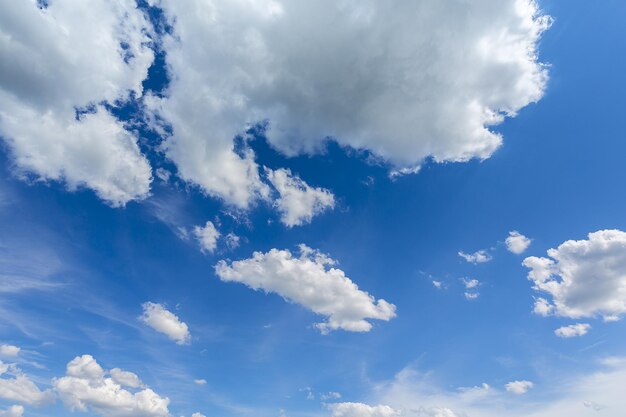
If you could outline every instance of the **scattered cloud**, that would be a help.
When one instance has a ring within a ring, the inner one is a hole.
[[[11,406],[5,410],[0,410],[0,416],[5,417],[22,417],[24,413],[24,407],[20,405],[13,405]]]
[[[332,413],[332,417],[388,417],[399,416],[401,415],[400,411],[385,405],[381,405],[371,406],[363,403],[347,402],[341,403],[329,404],[328,407]]]
[[[9,401],[13,401],[30,405],[41,406],[50,403],[54,401],[54,396],[50,390],[41,391],[37,386],[30,378],[14,365],[10,364],[5,364],[0,361],[0,398]]]
[[[506,384],[505,387],[507,391],[517,395],[522,395],[528,392],[534,386],[533,382],[524,380],[518,381],[513,381]]]
[[[480,294],[477,290],[481,283],[476,279],[462,278],[461,280],[466,290],[464,293],[465,298],[469,300],[473,300],[478,298]]]
[[[320,394],[320,399],[323,401],[333,400],[337,400],[341,398],[341,393],[337,392],[329,392],[325,394]]]
[[[151,302],[147,302],[143,304],[142,303],[143,313],[139,318],[140,320],[158,332],[162,333],[172,340],[181,345],[189,343],[191,338],[187,324],[179,320],[179,318],[168,310],[161,304]]]
[[[211,221],[207,221],[204,227],[199,226],[195,226],[193,230],[194,234],[200,245],[202,252],[210,253],[214,252],[217,246],[217,241],[221,234],[220,233]]]
[[[591,327],[591,325],[584,323],[577,323],[572,325],[564,326],[559,328],[554,331],[555,335],[562,338],[568,338],[582,336],[586,334]]]
[[[54,388],[65,405],[73,411],[91,412],[107,417],[166,417],[171,416],[168,409],[169,399],[160,396],[149,388],[145,388],[134,392],[127,390],[114,378],[107,378],[105,371],[91,355],[83,355],[75,358],[67,364],[66,376],[53,380]]]
[[[438,289],[442,289],[443,287],[443,283],[440,281],[437,280],[433,280],[431,281],[434,287]]]
[[[279,192],[279,198],[274,202],[281,215],[281,222],[289,227],[297,226],[312,222],[313,217],[323,212],[328,209],[332,209],[335,203],[334,196],[331,192],[323,188],[311,187],[297,176],[292,174],[290,170],[286,169],[280,169],[276,170],[266,169],[266,174],[273,187]]]
[[[195,379],[194,382],[196,385],[206,385],[207,383],[208,382],[204,379]]]
[[[12,345],[4,344],[1,345],[0,346],[0,356],[9,357],[17,357],[22,348]]]
[[[389,320],[395,316],[395,306],[382,299],[376,300],[366,292],[360,290],[356,284],[348,278],[342,270],[334,267],[337,262],[324,254],[305,245],[299,245],[300,256],[296,257],[288,250],[273,249],[266,253],[254,252],[252,258],[230,263],[221,260],[215,267],[216,274],[222,280],[228,282],[240,282],[255,290],[261,290],[278,294],[287,300],[297,303],[315,312],[328,318],[327,322],[315,324],[322,333],[338,329],[359,332],[368,332],[373,326],[367,319]]]
[[[609,321],[615,320],[626,312],[626,233],[619,230],[601,230],[588,235],[588,240],[568,240],[555,249],[548,250],[548,258],[529,256],[523,261],[523,265],[530,269],[528,276],[533,283],[533,287],[536,291],[547,294],[552,297],[551,301],[539,297],[535,302],[535,312],[545,316],[551,314],[573,318],[600,316]]]
[[[458,255],[467,261],[467,262],[475,264],[488,262],[492,260],[492,256],[485,250],[479,250],[479,251],[469,254],[462,251],[458,251]]]
[[[515,254],[521,254],[527,250],[531,243],[531,239],[530,239],[516,231],[511,231],[505,241],[506,246],[509,251]]]
[[[206,416],[198,412],[196,412],[192,414],[192,417],[206,417]]]

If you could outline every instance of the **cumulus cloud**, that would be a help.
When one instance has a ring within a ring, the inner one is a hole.
[[[155,100],[151,106],[173,126],[173,135],[165,147],[170,158],[177,164],[182,177],[203,187],[207,192],[222,195],[242,205],[261,188],[252,156],[234,154],[230,139],[256,121],[268,121],[267,140],[288,155],[318,150],[325,139],[331,136],[344,145],[369,150],[400,168],[416,167],[427,156],[438,162],[488,158],[499,146],[503,138],[490,129],[525,106],[540,99],[546,86],[547,72],[537,59],[537,42],[549,23],[532,0],[478,1],[445,3],[435,0],[397,4],[384,2],[267,0],[191,3],[169,0],[154,0],[174,23],[174,35],[163,40],[173,80],[165,98]]]
[[[67,364],[66,376],[53,380],[54,388],[65,405],[73,411],[92,412],[108,417],[165,417],[170,415],[168,409],[169,399],[160,396],[149,388],[133,391],[126,390],[115,378],[106,377],[106,372],[91,355],[84,355],[75,358]]]
[[[4,363],[0,361],[0,398],[10,401],[19,402],[25,404],[39,406],[52,402],[54,399],[52,392],[49,390],[42,391],[37,386],[30,378],[14,365]]]
[[[332,413],[332,417],[389,417],[400,416],[400,411],[394,409],[385,405],[381,405],[371,406],[363,403],[347,402],[342,403],[329,404],[328,406]]]
[[[169,311],[161,304],[151,302],[142,303],[143,313],[139,318],[139,319],[158,332],[165,334],[166,336],[180,345],[189,343],[191,338],[187,324],[183,322],[174,314]]]
[[[591,327],[591,325],[584,323],[577,323],[570,325],[561,327],[555,330],[555,335],[562,338],[568,338],[582,336],[586,334]]]
[[[554,314],[560,316],[575,318],[601,316],[607,321],[615,320],[626,312],[626,233],[619,230],[601,230],[588,235],[588,240],[568,240],[555,249],[548,250],[548,258],[529,256],[523,261],[523,265],[531,269],[527,277],[533,282],[535,291],[547,294],[552,299],[538,298],[535,302],[535,312],[544,315]]]
[[[462,251],[458,251],[458,255],[467,261],[467,262],[475,264],[488,262],[492,260],[492,256],[485,250],[480,250],[473,253],[466,253]]]
[[[19,353],[22,349],[18,347],[13,345],[3,344],[4,345],[0,345],[0,356],[9,357],[17,357]]]
[[[24,407],[20,405],[13,405],[11,406],[5,410],[0,410],[0,416],[5,417],[22,417],[24,412]]]
[[[266,253],[254,252],[251,258],[230,263],[222,260],[215,267],[216,274],[222,280],[228,282],[240,282],[255,290],[276,293],[289,301],[297,303],[327,318],[327,322],[315,324],[317,328],[324,333],[332,330],[341,329],[349,331],[364,332],[371,330],[372,325],[367,319],[389,320],[395,316],[395,306],[382,299],[376,300],[369,294],[359,289],[357,285],[347,277],[342,270],[334,267],[336,262],[327,256],[304,245],[299,245],[299,256],[295,256],[288,250],[273,249]]]
[[[466,290],[464,293],[465,298],[469,300],[473,300],[478,298],[480,294],[478,291],[478,287],[480,286],[480,282],[476,279],[462,278],[461,280]]]
[[[524,394],[534,386],[533,382],[524,380],[519,381],[512,381],[506,384],[505,388],[507,391],[517,395],[521,395]]]
[[[113,380],[120,385],[125,386],[132,388],[139,388],[144,385],[141,381],[137,375],[131,372],[122,370],[118,368],[114,368],[110,370],[110,374]]]
[[[526,249],[531,245],[531,239],[521,234],[517,231],[511,231],[505,241],[506,246],[509,251],[515,254],[520,254],[526,251]]]
[[[131,92],[137,96],[142,94],[142,83],[153,60],[153,53],[148,45],[150,25],[133,0],[108,1],[98,0],[78,4],[70,0],[56,0],[43,9],[38,8],[36,1],[6,2],[0,4],[0,36],[3,40],[0,70],[0,136],[5,140],[20,175],[39,179],[64,181],[70,191],[79,187],[91,188],[101,198],[114,206],[123,205],[129,201],[146,197],[150,189],[151,171],[148,161],[140,152],[136,137],[112,115],[104,104],[127,98]],[[85,109],[80,116],[77,109]]]
[[[290,170],[286,169],[281,169],[275,170],[267,169],[266,172],[268,179],[279,194],[279,198],[274,202],[281,215],[281,222],[289,227],[296,226],[311,222],[314,216],[319,214],[328,209],[332,209],[335,203],[334,196],[331,192],[325,189],[316,187],[311,187],[297,176],[292,174]]]
[[[204,227],[198,226],[194,226],[193,232],[200,245],[202,252],[206,252],[211,253],[216,249],[217,245],[217,241],[221,234],[220,233],[211,221],[207,221]]]

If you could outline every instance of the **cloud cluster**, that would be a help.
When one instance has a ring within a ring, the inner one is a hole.
[[[41,391],[32,380],[13,364],[6,364],[0,361],[0,398],[4,399],[8,401],[13,401],[30,405],[41,406],[54,401],[54,396],[50,390]]]
[[[520,254],[526,251],[526,249],[531,245],[531,239],[523,235],[517,231],[511,231],[505,241],[506,246],[509,251],[515,254]]]
[[[2,40],[2,63],[0,67],[0,135],[7,143],[16,166],[22,174],[45,180],[63,180],[69,189],[85,186],[94,190],[100,198],[115,206],[123,205],[130,200],[143,198],[148,194],[151,180],[151,168],[139,149],[136,137],[101,104],[127,98],[131,92],[138,96],[142,94],[142,83],[153,60],[153,53],[148,44],[151,27],[133,0],[108,1],[96,0],[85,3],[77,3],[70,0],[56,0],[41,10],[35,1],[5,2],[0,3],[0,36]]]
[[[161,304],[151,302],[147,302],[143,304],[142,303],[143,313],[139,318],[140,320],[158,332],[162,333],[172,340],[181,345],[189,343],[191,338],[187,324],[181,321],[176,315],[169,311]]]
[[[286,169],[281,169],[275,170],[267,169],[266,174],[273,187],[279,192],[279,198],[274,202],[281,216],[281,222],[288,227],[296,226],[311,222],[314,216],[319,214],[328,209],[333,209],[335,202],[334,195],[329,191],[325,189],[316,187],[311,187],[297,176],[292,174],[290,170]]]
[[[458,255],[466,261],[473,264],[484,263],[488,262],[492,260],[492,256],[485,250],[480,250],[473,253],[466,253],[462,251],[458,251]]]
[[[325,255],[304,245],[299,245],[299,256],[295,256],[288,250],[273,249],[266,253],[254,252],[251,258],[230,263],[221,260],[215,267],[216,274],[221,280],[229,282],[240,282],[255,290],[276,293],[289,301],[297,303],[315,312],[328,318],[326,322],[316,324],[317,328],[324,333],[333,330],[340,329],[358,332],[368,332],[373,326],[367,319],[389,320],[395,316],[395,306],[382,299],[376,300],[366,292],[360,290],[356,284],[348,278],[342,270],[334,267],[336,262]]]
[[[200,245],[202,252],[206,252],[210,253],[216,250],[217,245],[217,241],[221,234],[220,233],[215,226],[211,221],[207,221],[205,226],[194,226],[193,232]]]
[[[135,375],[129,378],[130,372],[118,370],[114,373],[118,376],[106,377],[106,372],[91,355],[83,355],[75,358],[67,364],[66,376],[53,380],[54,388],[65,405],[72,410],[87,412],[91,411],[106,417],[165,417],[170,415],[168,409],[169,399],[160,396],[149,388],[132,391],[126,388],[138,388],[136,383],[140,379]],[[124,376],[123,380],[130,379],[131,385],[119,379],[120,374]]]
[[[533,289],[551,296],[551,301],[544,298],[538,298],[535,303],[535,312],[545,316],[551,314],[573,318],[600,316],[609,321],[617,319],[626,312],[626,233],[619,230],[601,230],[588,235],[588,240],[568,240],[555,249],[548,250],[549,258],[537,257],[527,257],[522,264],[530,269],[528,276],[534,285]]]

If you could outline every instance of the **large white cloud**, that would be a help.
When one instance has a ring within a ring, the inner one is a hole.
[[[533,0],[428,1],[393,3],[372,0],[356,1],[235,0],[230,2],[154,0],[174,23],[174,35],[163,40],[172,81],[166,98],[152,100],[150,106],[173,125],[173,135],[165,146],[167,154],[177,165],[182,177],[242,207],[264,191],[251,155],[236,155],[231,139],[252,123],[269,120],[267,137],[274,146],[288,154],[317,150],[328,136],[356,148],[366,148],[399,167],[414,166],[429,156],[436,161],[460,161],[491,156],[503,138],[489,128],[542,96],[547,78],[546,70],[537,60],[536,43],[550,20],[540,14]]]
[[[123,387],[136,388],[131,384],[121,383],[114,378],[106,377],[106,372],[91,355],[84,355],[75,358],[68,363],[66,376],[53,380],[54,388],[65,405],[71,409],[85,412],[92,411],[103,416],[112,417],[164,417],[170,415],[168,409],[169,399],[159,395],[149,388],[131,391]]]
[[[169,311],[161,304],[151,302],[147,302],[142,305],[143,313],[139,318],[146,324],[155,330],[166,335],[169,339],[176,341],[177,344],[189,344],[191,337],[187,324],[181,321],[176,315]]]
[[[549,258],[535,257],[527,257],[522,263],[530,269],[528,276],[533,283],[535,290],[547,294],[552,299],[538,298],[535,305],[535,312],[544,315],[552,314],[573,318],[601,316],[606,320],[615,320],[626,312],[626,233],[619,230],[601,230],[588,235],[588,240],[568,240],[555,249],[548,250]]]
[[[99,103],[111,102],[128,96],[131,91],[138,95],[142,93],[141,81],[147,77],[147,70],[153,59],[153,52],[146,44],[149,25],[133,0],[76,2],[69,0],[55,0],[45,9],[39,9],[35,0],[25,1],[0,1],[0,134],[8,144],[18,171],[45,180],[64,180],[70,190],[83,185],[90,188],[112,205],[122,205],[131,200],[145,197],[148,193],[151,180],[150,166],[138,148],[135,137]],[[93,110],[77,119],[76,108],[89,108]]]
[[[0,360],[0,398],[10,401],[13,401],[31,405],[41,406],[53,401],[53,395],[50,390],[40,390],[38,386],[26,375],[14,365],[10,364],[5,364]]]
[[[286,169],[281,169],[275,170],[267,169],[267,178],[278,192],[280,197],[274,202],[281,215],[281,222],[289,227],[306,224],[311,222],[314,216],[319,214],[328,209],[333,209],[335,202],[334,195],[329,191],[325,189],[317,187],[312,187],[297,176],[292,174],[290,170]]]
[[[376,300],[369,294],[359,289],[357,285],[347,277],[343,271],[333,266],[336,262],[325,255],[304,245],[299,246],[300,256],[295,256],[288,250],[273,249],[266,253],[254,252],[251,258],[230,263],[221,260],[215,267],[217,276],[223,281],[243,283],[253,289],[276,293],[287,300],[300,304],[316,313],[328,317],[327,322],[315,324],[323,333],[337,329],[360,332],[368,332],[373,326],[367,319],[389,320],[395,316],[395,306],[382,299]]]

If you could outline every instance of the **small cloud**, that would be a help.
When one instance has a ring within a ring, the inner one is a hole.
[[[595,411],[599,411],[604,409],[607,407],[604,405],[600,404],[593,401],[586,401],[582,404],[586,407],[591,409]]]
[[[515,254],[522,254],[529,247],[531,243],[531,239],[530,239],[516,231],[511,231],[505,241],[506,246],[507,250]]]
[[[478,298],[480,294],[477,289],[481,283],[476,279],[462,278],[461,280],[466,290],[464,293],[465,298],[469,300],[474,300]]]
[[[436,280],[433,280],[431,281],[434,287],[438,289],[442,289],[443,285],[444,284],[440,281]]]
[[[516,395],[522,395],[529,391],[528,390],[532,389],[534,385],[531,381],[522,380],[520,381],[513,381],[506,384],[505,388],[507,391]]]
[[[470,263],[476,264],[489,262],[493,258],[485,249],[469,254],[462,251],[458,251],[458,255]]]
[[[320,395],[320,399],[323,401],[332,400],[337,400],[341,398],[342,397],[340,393],[338,392],[328,392],[328,393]]]
[[[211,221],[207,221],[204,227],[198,226],[194,226],[193,232],[200,245],[202,253],[210,253],[214,252],[217,246],[217,241],[220,236],[220,233],[215,226]]]
[[[554,331],[555,335],[562,338],[569,338],[582,336],[586,334],[591,327],[591,325],[584,323],[579,323],[571,325],[565,326],[559,328]]]
[[[181,345],[189,343],[191,337],[188,328],[187,324],[179,320],[177,316],[169,311],[161,304],[151,302],[142,303],[143,313],[139,318],[139,319],[153,329],[168,336],[172,340]]]
[[[204,379],[195,379],[194,382],[196,385],[206,385],[207,383],[208,382]]]

